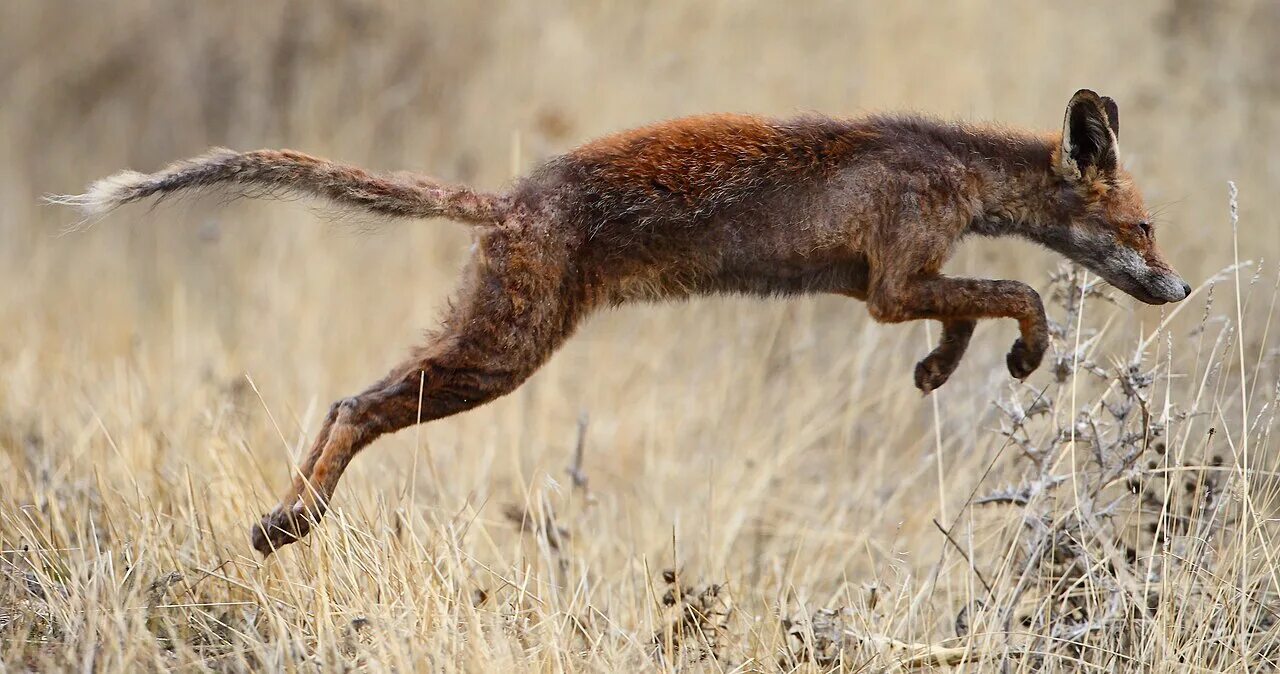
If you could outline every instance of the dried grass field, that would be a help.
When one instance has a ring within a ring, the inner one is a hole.
[[[953,3],[586,2],[221,2],[12,0],[0,12],[0,671],[930,671],[1274,672],[1280,659],[1280,452],[1273,434],[1280,383],[1280,162],[1280,6],[1269,0],[1033,3],[963,0]],[[375,168],[407,169],[494,189],[543,158],[610,130],[697,111],[844,114],[899,109],[1053,129],[1071,92],[1084,85],[1117,98],[1123,111],[1123,157],[1159,210],[1160,243],[1196,292],[1183,304],[1146,308],[1032,245],[1008,240],[967,242],[948,272],[1025,280],[1042,292],[1057,327],[1048,363],[1022,385],[1008,378],[1003,358],[1016,333],[1012,322],[983,322],[958,373],[929,398],[912,387],[911,368],[938,336],[936,324],[874,325],[859,302],[827,296],[787,302],[717,297],[599,314],[526,386],[492,405],[382,439],[354,461],[320,530],[264,562],[248,545],[248,526],[270,507],[331,401],[364,387],[402,357],[443,308],[469,244],[466,228],[443,221],[345,224],[301,204],[195,199],[124,210],[78,234],[58,235],[75,215],[40,202],[124,167],[147,171],[210,147],[290,147]]]

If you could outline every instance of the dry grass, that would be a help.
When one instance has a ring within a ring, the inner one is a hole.
[[[542,670],[873,671],[962,665],[972,671],[1268,671],[1276,668],[1280,604],[1280,453],[1271,438],[1280,379],[1275,146],[1280,140],[1279,10],[1269,1],[1011,5],[989,2],[808,5],[689,2],[638,15],[631,4],[526,3],[113,3],[112,10],[70,0],[45,0],[0,8],[0,326],[0,669],[126,671],[178,669]],[[296,206],[192,201],[124,212],[82,234],[55,236],[69,216],[39,206],[41,193],[68,192],[121,167],[148,170],[212,146],[291,146],[352,161],[495,186],[540,157],[610,129],[688,111],[909,108],[1046,127],[1057,121],[1069,92],[1087,84],[1121,101],[1125,156],[1162,210],[1161,241],[1198,293],[1176,308],[1145,309],[1069,270],[1051,275],[1053,256],[1012,241],[965,246],[953,272],[1026,278],[1054,300],[1056,360],[1020,386],[1002,368],[1013,326],[985,324],[953,382],[926,399],[912,389],[910,371],[937,326],[873,326],[860,304],[828,297],[785,303],[725,298],[602,314],[525,387],[492,406],[382,440],[354,463],[321,530],[265,563],[250,552],[246,529],[269,505],[329,401],[359,388],[397,361],[443,303],[467,244],[463,228],[437,222],[396,225],[355,237]],[[1238,237],[1228,208],[1227,179],[1241,186]]]

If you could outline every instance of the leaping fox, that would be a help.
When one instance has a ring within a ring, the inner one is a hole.
[[[148,175],[127,171],[93,184],[83,196],[52,198],[96,217],[124,204],[192,189],[220,187],[261,195],[302,194],[387,216],[455,219],[472,225],[477,243],[454,301],[433,338],[369,389],[334,403],[293,481],[276,508],[251,529],[253,546],[265,556],[307,534],[327,509],[340,476],[354,455],[382,434],[468,410],[512,391],[544,363],[588,313],[601,306],[720,293],[785,296],[807,293],[836,293],[865,301],[874,320],[891,323],[928,318],[942,323],[941,343],[915,367],[915,385],[928,394],[955,371],[979,318],[1017,319],[1020,333],[1006,359],[1011,376],[1024,379],[1039,366],[1049,339],[1039,294],[1021,281],[946,277],[939,270],[966,235],[1024,237],[1058,251],[1142,302],[1158,304],[1183,300],[1191,289],[1161,256],[1141,193],[1118,160],[1118,106],[1110,99],[1082,89],[1069,100],[1061,134],[943,122],[910,115],[843,120],[817,116],[777,119],[732,115],[707,115],[674,120],[608,136],[551,159],[503,193],[485,193],[415,175],[376,174],[291,151],[212,152]]]

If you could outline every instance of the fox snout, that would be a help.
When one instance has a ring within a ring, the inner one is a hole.
[[[1185,280],[1174,271],[1124,259],[1131,256],[1122,255],[1120,265],[1108,265],[1109,269],[1101,270],[1103,276],[1111,283],[1136,299],[1148,304],[1157,305],[1181,301],[1191,294],[1191,288]]]
[[[1146,291],[1147,296],[1134,296],[1147,303],[1157,305],[1174,302],[1179,302],[1191,294],[1191,286],[1177,274],[1171,271],[1166,273],[1154,272],[1148,277],[1143,285]]]
[[[1106,254],[1101,256],[1085,255],[1075,259],[1098,274],[1110,284],[1142,302],[1153,305],[1159,305],[1184,300],[1191,292],[1191,288],[1183,278],[1165,264],[1151,263],[1135,250],[1111,243]]]

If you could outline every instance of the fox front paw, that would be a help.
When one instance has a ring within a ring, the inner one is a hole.
[[[1029,346],[1022,338],[1018,338],[1014,344],[1006,359],[1009,372],[1016,379],[1024,379],[1036,370],[1040,365],[1048,344]]]
[[[253,547],[266,558],[279,548],[295,542],[304,537],[310,532],[313,520],[318,518],[307,512],[301,502],[291,506],[278,506],[262,518],[260,522],[251,528],[251,539]]]
[[[943,385],[955,370],[958,363],[957,359],[944,357],[935,351],[917,363],[914,373],[915,386],[926,395]]]

